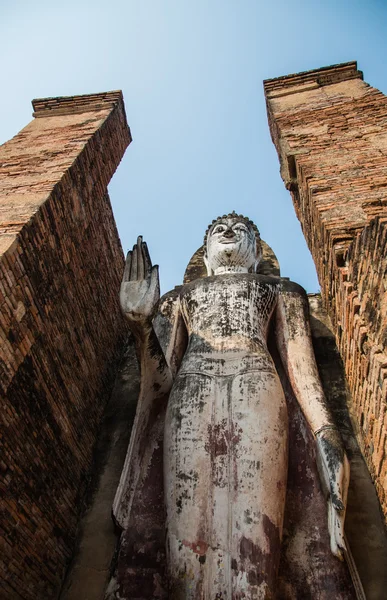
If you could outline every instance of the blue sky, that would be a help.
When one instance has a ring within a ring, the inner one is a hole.
[[[109,187],[110,195],[124,251],[130,247],[141,232],[147,240],[154,263],[160,264],[162,291],[166,291],[181,282],[189,258],[201,243],[206,226],[214,217],[234,209],[252,218],[280,260],[282,274],[300,283],[310,292],[319,290],[314,267],[293,210],[291,199],[280,178],[278,159],[269,135],[262,83],[264,79],[356,59],[367,82],[387,93],[387,0],[277,0],[264,2],[260,0],[68,0],[61,2],[14,0],[0,0],[0,35],[2,54],[2,78],[0,143],[12,137],[31,119],[31,100],[36,97],[80,94],[122,89],[133,140]]]

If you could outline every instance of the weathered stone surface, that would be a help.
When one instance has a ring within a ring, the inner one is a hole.
[[[118,532],[111,520],[111,507],[122,470],[135,414],[139,390],[139,374],[133,339],[129,338],[125,353],[117,375],[111,399],[107,405],[93,457],[93,470],[95,474],[88,495],[89,499],[87,508],[81,522],[78,547],[65,580],[60,598],[62,600],[101,600],[108,582],[112,562],[118,538]]]
[[[309,295],[313,343],[320,375],[328,403],[342,435],[351,464],[351,477],[346,518],[346,535],[368,600],[380,600],[387,586],[387,574],[384,568],[387,560],[387,542],[375,489],[357,443],[350,417],[353,412],[341,358],[338,352],[331,323],[323,308],[320,294]],[[289,458],[290,470],[288,480],[287,505],[285,514],[284,535],[279,576],[280,598],[312,597],[325,586],[324,592],[329,600],[348,582],[345,568],[339,576],[334,560],[332,569],[332,558],[320,526],[326,520],[326,508],[321,500],[314,453],[310,454],[310,435],[302,416],[295,419],[297,404],[285,376],[281,373],[289,409],[293,412],[290,422],[291,450]],[[114,593],[143,599],[165,597],[167,586],[165,578],[165,515],[160,467],[162,456],[162,438],[159,444],[143,490],[133,510],[135,517],[129,529],[122,534],[122,542],[115,566],[116,571],[109,587],[108,598],[115,598]],[[79,577],[91,600],[99,600],[104,590],[103,582],[93,594],[89,587],[90,575],[83,569],[84,558],[79,566]],[[170,332],[167,319],[159,314],[154,325],[163,347],[166,347]],[[162,304],[167,315],[179,292],[179,287],[162,298]],[[138,364],[133,354],[128,354],[126,369],[133,379]],[[122,395],[129,394],[126,384],[119,381],[117,385],[122,388]],[[305,487],[305,475],[309,483]],[[108,539],[104,539],[104,545],[108,545]],[[89,561],[94,560],[91,552]]]
[[[117,298],[123,258],[106,188],[130,140],[121,92],[34,101],[35,119],[15,137],[0,148],[0,311],[1,471],[2,546],[0,557],[1,598],[12,600],[56,597],[73,549],[75,537],[89,479],[93,447],[104,407],[111,391],[115,369],[126,333]]]
[[[351,466],[351,471],[345,527],[346,536],[367,600],[378,600],[383,597],[387,586],[387,573],[385,567],[387,563],[387,534],[374,485],[358,444],[353,426],[355,422],[355,408],[346,382],[343,362],[337,349],[333,328],[328,316],[323,308],[321,294],[309,294],[309,301],[311,316],[311,324],[314,348],[320,376],[329,406],[342,437]]]
[[[232,214],[214,221],[207,233],[203,259],[209,275],[190,282],[164,297],[155,320],[151,319],[158,305],[157,271],[151,264],[145,245],[140,237],[127,259],[120,295],[121,306],[135,336],[141,371],[141,385],[136,417],[125,464],[113,506],[114,518],[123,531],[115,574],[107,590],[106,598],[158,598],[241,597],[272,598],[281,585],[281,598],[296,599],[305,588],[311,596],[325,587],[322,598],[353,599],[353,588],[344,565],[338,559],[344,546],[342,537],[348,479],[347,461],[319,381],[309,332],[307,300],[301,287],[281,278],[256,274],[261,251],[259,234],[253,224],[239,215]],[[285,504],[288,456],[288,412],[293,415],[291,452],[295,451],[290,466],[289,511]],[[284,512],[288,538],[296,548],[282,555],[286,563],[278,580]],[[328,488],[328,505],[321,492],[314,451],[316,439],[316,452],[325,468],[322,481]],[[276,336],[277,369],[266,344],[271,323]],[[296,396],[281,386],[280,356]],[[164,499],[166,512],[166,566],[164,555]],[[326,511],[328,506],[331,518],[328,532]]]
[[[264,81],[271,134],[279,155],[283,179],[292,196],[296,212],[316,265],[324,302],[332,321],[354,403],[360,443],[373,478],[384,513],[387,518],[387,413],[387,302],[386,297],[387,241],[387,206],[385,196],[387,181],[387,99],[381,92],[365,83],[355,62]]]

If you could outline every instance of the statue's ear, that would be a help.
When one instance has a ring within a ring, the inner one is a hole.
[[[204,252],[203,257],[203,261],[206,267],[207,271],[207,276],[209,276],[213,275],[213,274],[210,267],[207,255]]]
[[[256,247],[256,259],[254,267],[255,267],[255,272],[258,272],[258,269],[263,256],[263,251],[261,243],[259,242]]]

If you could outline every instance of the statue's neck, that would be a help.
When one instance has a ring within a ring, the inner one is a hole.
[[[224,265],[217,267],[214,271],[214,275],[228,274],[233,273],[247,273],[249,272],[247,267],[242,266],[238,265]]]

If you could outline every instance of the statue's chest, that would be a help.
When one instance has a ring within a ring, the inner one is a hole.
[[[260,279],[259,276],[247,274],[240,274],[209,277],[193,282],[184,288],[181,295],[181,303],[183,315],[189,331],[194,331],[201,328],[220,329],[229,333],[236,333],[248,330],[252,333],[257,330],[265,330],[277,301],[278,290],[276,285]]]

